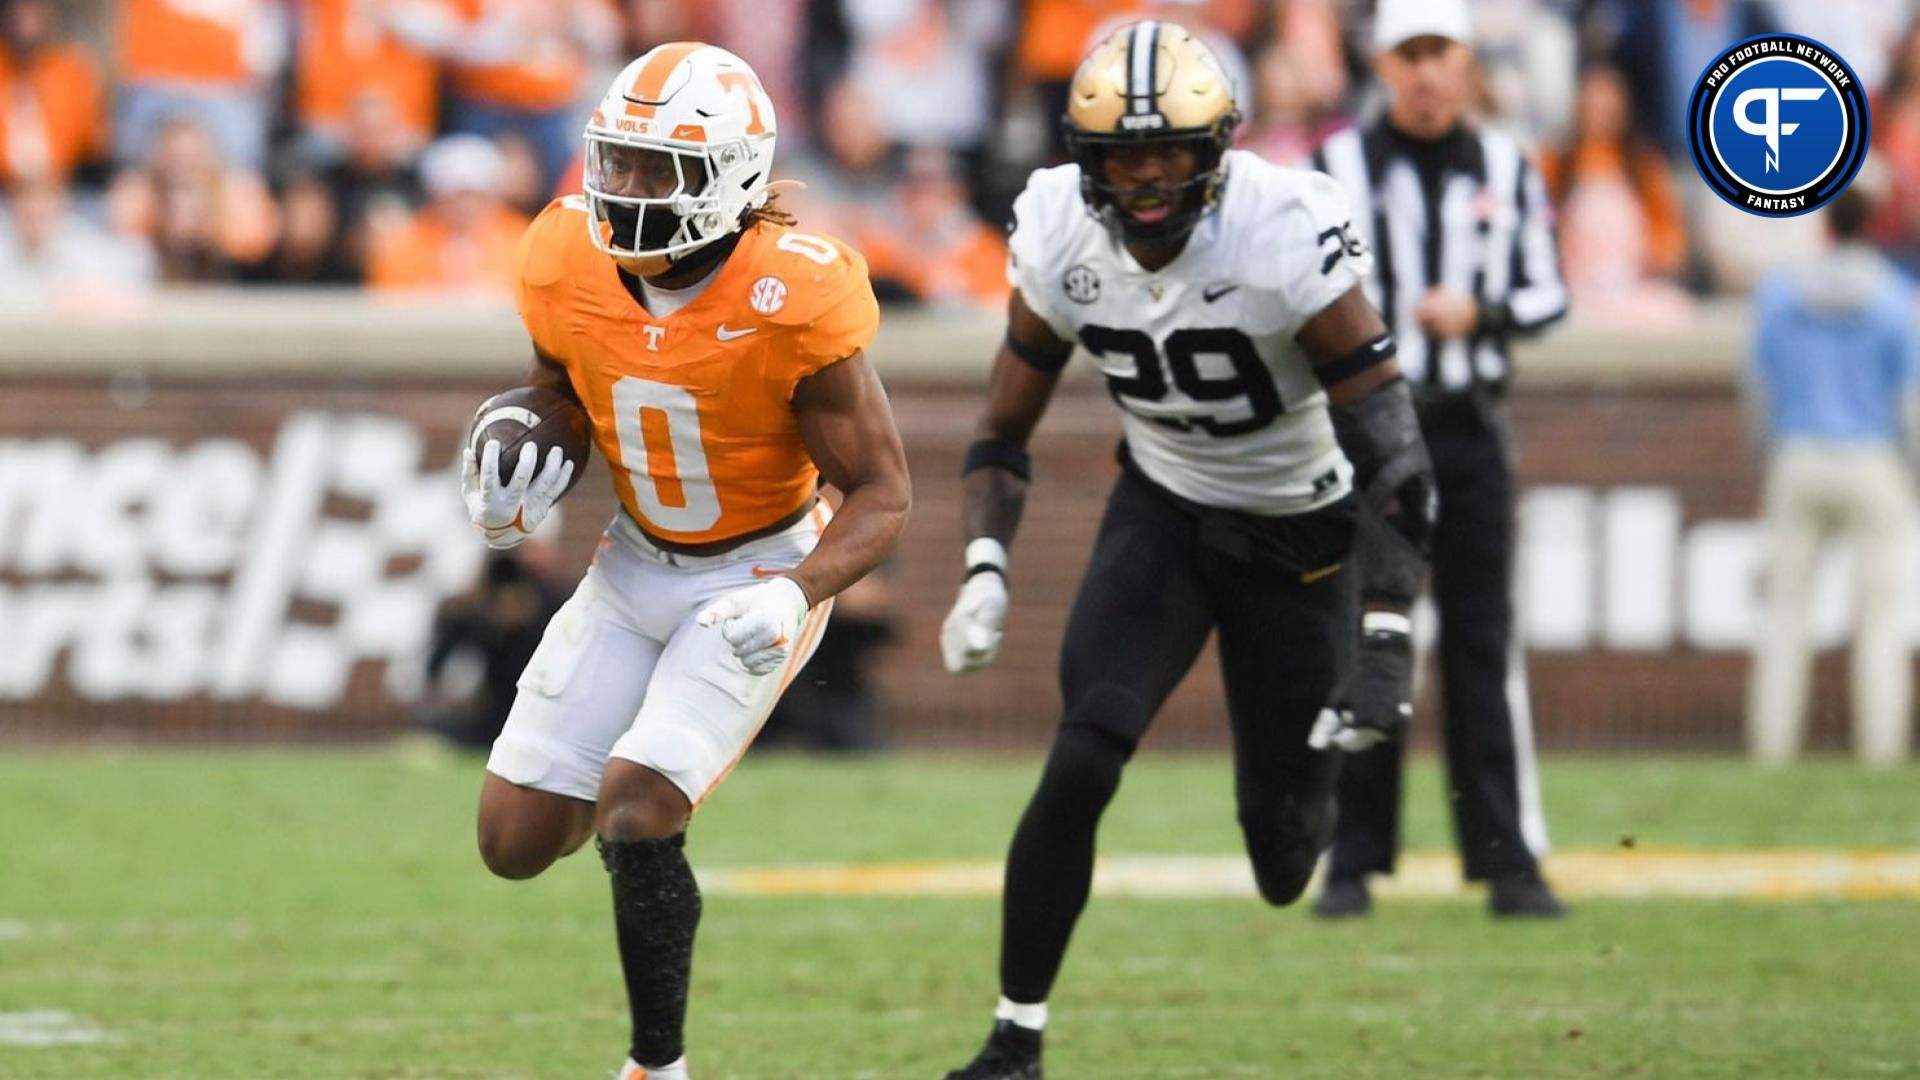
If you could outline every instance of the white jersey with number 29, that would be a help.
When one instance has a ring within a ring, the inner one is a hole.
[[[1028,306],[1063,339],[1079,344],[1098,365],[1123,412],[1130,455],[1147,476],[1175,494],[1204,505],[1268,515],[1296,514],[1331,503],[1350,490],[1351,470],[1335,439],[1324,392],[1294,337],[1303,324],[1364,280],[1371,267],[1371,253],[1352,236],[1349,202],[1332,179],[1318,172],[1275,166],[1248,152],[1227,152],[1228,176],[1217,207],[1202,218],[1180,255],[1156,272],[1145,271],[1085,206],[1077,164],[1036,171],[1017,200],[1009,256],[1009,278]]]

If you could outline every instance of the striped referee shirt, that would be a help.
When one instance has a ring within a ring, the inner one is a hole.
[[[1314,166],[1338,180],[1351,203],[1355,233],[1375,250],[1376,260],[1365,291],[1396,337],[1400,367],[1408,380],[1426,391],[1451,394],[1504,387],[1510,373],[1509,340],[1540,329],[1567,313],[1567,292],[1560,275],[1552,215],[1543,180],[1514,139],[1494,129],[1461,126],[1437,141],[1417,140],[1393,130],[1382,117],[1366,128],[1345,130],[1329,138],[1314,155]],[[1476,298],[1480,307],[1480,323],[1468,338],[1433,340],[1421,331],[1413,311],[1433,285]]]

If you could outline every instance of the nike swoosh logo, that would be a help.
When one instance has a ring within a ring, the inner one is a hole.
[[[757,578],[769,578],[779,576],[786,571],[776,568],[769,568],[755,564],[751,569],[752,575]]]
[[[721,341],[731,341],[756,332],[758,328],[752,327],[736,330],[731,330],[723,323],[717,327],[716,336]]]
[[[1202,294],[1204,302],[1211,303],[1239,288],[1239,284],[1225,284],[1205,287]]]

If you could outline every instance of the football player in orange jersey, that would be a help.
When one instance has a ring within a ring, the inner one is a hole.
[[[490,757],[479,809],[479,844],[486,866],[503,878],[531,878],[594,835],[612,882],[618,944],[631,1007],[632,1043],[620,1080],[686,1078],[682,1032],[700,895],[681,848],[690,815],[738,760],[817,641],[835,594],[870,571],[895,544],[910,506],[908,467],[883,388],[863,354],[878,320],[863,258],[834,239],[793,230],[768,195],[776,128],[772,106],[749,66],[725,50],[692,42],[655,47],[622,71],[586,126],[585,195],[553,202],[529,228],[516,257],[517,304],[534,345],[533,381],[572,395],[588,410],[594,441],[609,463],[621,506],[582,584],[554,620],[519,681],[516,702]],[[554,448],[543,463],[529,446],[503,477],[495,442],[467,460],[465,489],[471,518],[495,546],[511,545],[539,525],[573,468]],[[844,496],[834,513],[815,491],[823,478]]]

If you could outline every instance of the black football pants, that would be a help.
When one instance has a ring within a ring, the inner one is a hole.
[[[1232,737],[1238,817],[1261,892],[1273,904],[1289,903],[1301,893],[1331,835],[1331,798],[1339,755],[1312,751],[1305,745],[1318,711],[1351,666],[1356,635],[1352,573],[1340,568],[1353,541],[1354,500],[1291,517],[1260,517],[1198,507],[1158,488],[1127,461],[1110,497],[1065,633],[1060,670],[1065,714],[1040,782],[1014,837],[1006,869],[1001,967],[1002,992],[1020,1003],[1046,1000],[1090,886],[1097,824],[1139,739],[1217,626]]]
[[[1438,659],[1442,693],[1442,735],[1453,824],[1468,881],[1537,869],[1537,859],[1522,836],[1519,769],[1532,766],[1518,755],[1507,686],[1513,620],[1512,583],[1515,537],[1515,491],[1507,431],[1498,403],[1485,398],[1455,397],[1421,403],[1419,420],[1436,469],[1440,511],[1433,547],[1432,590],[1439,617]],[[1393,872],[1399,841],[1404,741],[1346,756],[1338,786],[1339,818],[1329,871],[1336,878]]]

